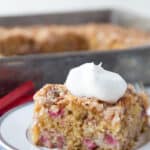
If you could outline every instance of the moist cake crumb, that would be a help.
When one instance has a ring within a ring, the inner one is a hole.
[[[107,103],[93,97],[92,98],[82,97],[77,97],[71,94],[64,85],[58,84],[47,84],[34,95],[34,114],[33,121],[37,122],[32,125],[31,133],[34,144],[50,148],[54,148],[72,150],[131,150],[134,146],[138,138],[147,130],[147,126],[148,120],[146,115],[147,103],[147,96],[143,93],[136,93],[132,85],[128,85],[128,87],[123,97],[122,97],[114,104]]]

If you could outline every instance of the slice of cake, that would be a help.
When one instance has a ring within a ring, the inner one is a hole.
[[[67,82],[70,82],[68,77],[65,85],[57,84],[47,84],[35,94],[34,99],[35,103],[34,110],[34,121],[32,126],[31,133],[32,139],[34,144],[50,148],[54,148],[72,150],[130,150],[135,144],[141,134],[146,130],[147,126],[147,117],[146,113],[147,105],[147,96],[143,93],[136,93],[134,88],[130,85],[127,86],[124,91],[122,97],[119,93],[125,86],[121,87],[121,83],[119,78],[115,80],[116,86],[120,88],[117,94],[113,88],[110,93],[105,89],[106,83],[98,87],[106,93],[99,94],[95,97],[90,95],[93,92],[88,92],[89,96],[82,96],[80,92],[79,96],[73,94],[75,90],[74,91],[69,87]],[[103,79],[110,82],[112,79],[107,79],[111,76],[105,70],[101,70],[107,73]],[[115,101],[112,97],[114,93],[120,97],[120,98]],[[79,79],[80,91],[84,91],[85,89],[80,85],[84,83],[81,81]],[[78,72],[80,70],[76,70],[80,75],[81,80],[84,73]],[[98,98],[100,94],[104,98],[102,99]],[[100,78],[96,80],[99,85]],[[99,78],[103,74],[99,72]],[[94,84],[91,84],[91,88],[94,88]],[[73,85],[77,87],[75,81]],[[95,87],[94,91],[98,90]],[[109,96],[105,97],[107,93]],[[114,79],[116,77],[111,77]]]

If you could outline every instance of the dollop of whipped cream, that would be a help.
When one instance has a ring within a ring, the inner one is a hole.
[[[102,68],[102,64],[96,65],[93,63],[86,63],[74,68],[73,68],[70,70],[66,80],[65,84],[69,91],[74,95],[80,97],[93,97],[97,98],[102,101],[104,101],[110,103],[114,103],[118,101],[124,94],[127,88],[127,84],[125,80],[118,74],[114,72],[109,71]]]

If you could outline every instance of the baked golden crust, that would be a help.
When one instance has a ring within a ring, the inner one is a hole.
[[[74,25],[60,25],[40,26],[18,27],[10,28],[6,28],[0,27],[0,54],[6,56],[16,55],[20,55],[36,53],[58,52],[71,51],[75,51],[88,50],[86,51],[95,50],[100,51],[107,50],[109,51],[115,49],[117,50],[136,46],[148,44],[150,41],[150,34],[140,30],[127,28],[109,24],[96,24],[92,24]]]
[[[147,117],[145,112],[147,108],[147,98],[144,93],[138,94],[135,92],[133,87],[129,85],[127,90],[125,94],[117,103],[113,104],[106,103],[95,98],[78,97],[74,96],[68,91],[64,85],[54,84],[48,84],[37,92],[34,97],[35,104],[34,109],[34,122],[31,131],[32,135],[32,139],[35,144],[52,148],[57,148],[73,150],[114,150],[112,149],[121,150],[130,150],[134,145],[134,144],[143,131],[146,130],[147,124]]]
[[[88,40],[90,47],[91,50],[96,50],[94,49],[101,50],[112,50],[114,49],[119,50],[124,48],[128,48],[137,46],[147,44],[149,43],[150,37],[149,33],[146,33],[141,31],[137,29],[120,27],[115,25],[105,24],[103,24],[95,25],[92,24],[88,26],[85,32],[85,34],[88,39]]]

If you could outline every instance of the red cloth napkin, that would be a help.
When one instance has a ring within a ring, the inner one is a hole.
[[[20,105],[25,103],[28,102],[32,101],[35,87],[32,81],[28,81],[24,83],[9,93],[5,96],[1,98],[0,99],[0,115],[4,114],[4,113],[13,108]]]

